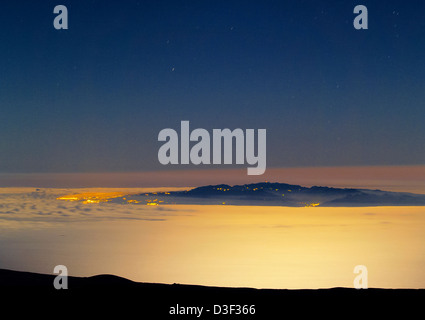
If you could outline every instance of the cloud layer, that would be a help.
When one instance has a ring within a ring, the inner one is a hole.
[[[21,226],[27,223],[49,224],[56,223],[88,222],[92,221],[131,220],[163,221],[166,220],[168,215],[173,214],[178,210],[170,208],[145,206],[130,204],[125,205],[121,204],[106,202],[84,204],[80,201],[67,201],[57,200],[57,198],[66,194],[78,193],[82,190],[64,189],[46,189],[24,188],[4,188],[0,190],[0,226],[6,227]]]

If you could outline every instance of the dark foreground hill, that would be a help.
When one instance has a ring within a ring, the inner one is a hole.
[[[131,318],[140,319],[283,319],[295,316],[302,319],[312,317],[345,318],[350,314],[369,319],[374,316],[380,319],[390,315],[403,314],[405,319],[410,314],[421,310],[425,295],[425,290],[403,289],[365,289],[337,288],[313,290],[286,290],[239,288],[225,288],[175,284],[171,285],[163,284],[139,283],[111,275],[100,275],[86,278],[76,277],[68,277],[68,290],[56,290],[53,286],[55,275],[48,275],[0,269],[0,291],[2,295],[2,313],[12,312],[12,318],[41,315],[45,318],[60,318],[64,316],[85,319],[91,317],[98,319],[103,317],[125,319]],[[254,312],[254,314],[235,314],[239,307],[233,307],[234,315],[224,315],[225,305],[229,311],[232,305],[240,305],[242,310]],[[192,314],[170,315],[172,308],[183,310]],[[200,316],[194,312],[195,308],[203,308]],[[222,313],[216,314],[220,308]]]

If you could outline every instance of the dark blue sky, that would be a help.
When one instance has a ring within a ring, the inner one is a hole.
[[[169,127],[178,129],[182,120],[190,120],[192,128],[267,128],[268,167],[425,164],[425,1],[40,1],[7,0],[0,3],[0,172],[89,172],[163,170],[184,168],[159,165],[157,158],[159,130]],[[53,29],[53,8],[59,4],[67,5],[69,15],[69,30]],[[369,30],[355,30],[353,8],[358,4],[366,5],[369,11]]]

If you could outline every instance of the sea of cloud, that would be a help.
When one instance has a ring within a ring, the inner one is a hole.
[[[40,225],[46,225],[58,223],[63,223],[120,220],[138,220],[161,221],[166,220],[168,215],[177,214],[178,209],[167,207],[153,207],[144,205],[130,204],[122,204],[109,202],[91,203],[84,203],[81,201],[70,201],[58,200],[61,196],[80,193],[84,190],[78,189],[65,189],[45,188],[41,189],[31,188],[0,188],[0,227],[6,228]],[[96,192],[96,189],[90,189],[90,192]]]

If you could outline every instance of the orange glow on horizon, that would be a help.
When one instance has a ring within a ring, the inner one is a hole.
[[[95,192],[91,192],[89,193],[85,193],[69,195],[62,196],[57,198],[57,200],[70,201],[83,201],[84,204],[93,203],[107,202],[111,199],[125,196],[126,194],[119,192],[106,192],[108,193],[101,192],[97,193]]]
[[[0,174],[0,187],[32,187],[43,188],[47,187],[62,188],[88,188],[92,187],[101,188],[149,188],[166,187],[166,191],[177,188],[192,187],[220,184],[237,185],[268,181],[294,184],[308,187],[315,186],[366,188],[376,188],[388,191],[399,191],[419,193],[425,194],[425,187],[423,183],[425,179],[425,165],[413,165],[409,166],[379,166],[313,167],[278,168],[268,168],[264,175],[258,176],[247,176],[244,169],[186,170],[137,172],[74,173],[41,173],[19,174]]]

